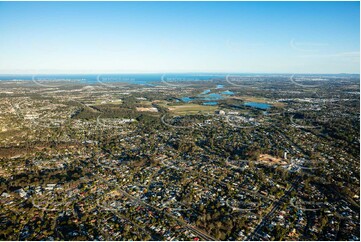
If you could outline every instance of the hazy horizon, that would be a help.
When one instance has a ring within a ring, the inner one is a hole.
[[[360,73],[285,73],[287,72],[281,73],[274,73],[268,72],[270,73],[262,72],[122,72],[124,73],[116,72],[82,72],[84,73],[76,72],[73,73],[69,72],[60,73],[53,72],[45,73],[0,73],[0,76],[25,76],[48,75],[90,75],[94,76],[99,75],[165,75],[169,74],[174,75],[213,75],[217,76],[236,75],[360,75]]]

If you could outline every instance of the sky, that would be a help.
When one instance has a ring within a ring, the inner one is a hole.
[[[360,2],[0,2],[0,74],[59,73],[151,73],[186,72],[258,73],[360,73]]]

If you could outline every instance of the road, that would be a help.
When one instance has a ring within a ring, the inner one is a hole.
[[[156,207],[147,203],[146,203],[138,198],[132,196],[122,189],[117,185],[115,185],[118,190],[124,195],[135,202],[142,205],[146,207],[149,207],[159,212],[165,213],[165,214],[178,222],[188,229],[195,233],[203,240],[209,241],[213,241],[218,240],[214,238],[198,228],[187,223],[171,214],[163,211],[163,210]],[[107,183],[108,181],[98,176],[99,179]]]
[[[268,224],[269,221],[268,221],[278,209],[280,206],[284,201],[289,194],[295,189],[295,185],[293,184],[297,183],[300,181],[298,180],[294,183],[293,182],[290,188],[286,190],[285,194],[277,201],[274,201],[274,202],[270,211],[264,216],[260,222],[253,231],[253,232],[250,233],[245,240],[247,241],[252,240],[259,240],[256,236],[258,235],[262,227],[266,224]]]

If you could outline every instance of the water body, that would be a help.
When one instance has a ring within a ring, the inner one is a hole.
[[[251,107],[252,107],[264,110],[270,109],[271,107],[272,106],[266,103],[251,102],[247,102],[243,104],[246,106]]]
[[[216,93],[212,93],[203,98],[203,100],[207,101],[222,100],[223,98],[224,97],[220,94]]]
[[[181,98],[180,98],[182,102],[188,103],[192,101],[193,100],[195,99],[188,97],[183,97]]]
[[[184,74],[180,73],[162,74],[161,73],[155,74],[88,74],[40,74],[34,73],[34,75],[0,75],[0,81],[18,81],[20,80],[29,81],[33,80],[41,82],[62,81],[72,81],[79,84],[88,84],[111,83],[122,83],[144,85],[164,85],[163,81],[169,84],[180,82],[188,82],[205,81],[212,80],[216,76],[213,74]]]
[[[221,94],[217,93],[211,93],[210,94],[211,90],[205,90],[195,98],[188,97],[184,97],[180,98],[180,100],[186,103],[190,102],[194,100],[211,101],[209,102],[205,102],[206,104],[204,105],[212,105],[208,103],[213,103],[214,101],[223,100],[224,98],[225,97]],[[223,95],[231,95],[232,92],[227,92]],[[214,105],[218,104],[217,102],[216,104],[212,104]]]
[[[213,106],[218,105],[218,102],[204,102],[203,105]]]
[[[42,74],[32,73],[35,75],[29,74],[10,74],[6,75],[2,74],[0,76],[0,81],[25,80],[32,80],[33,77],[41,79],[44,78],[50,81],[53,79],[56,81],[67,79],[74,79],[87,84],[97,83],[97,79],[100,77],[103,81],[107,80],[107,82],[123,82],[135,84],[142,84],[152,82],[160,83],[162,79],[167,82],[194,81],[212,80],[216,78],[225,78],[227,75],[220,73],[175,73],[169,73],[165,74],[161,73],[147,74],[100,74],[102,75],[94,74]],[[356,74],[323,74],[322,77],[332,77],[336,76],[338,77],[357,78],[360,76]],[[247,77],[252,76],[258,76],[261,74],[247,73],[234,73],[234,75]],[[262,73],[263,76],[281,76],[283,75]],[[225,85],[217,85],[217,88],[223,88]],[[310,76],[306,74],[302,76]]]

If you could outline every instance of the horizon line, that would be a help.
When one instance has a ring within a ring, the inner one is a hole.
[[[221,71],[219,72],[215,71],[213,72],[207,71],[209,72],[187,71],[180,71],[160,72],[162,71],[156,72],[143,72],[138,72],[58,72],[34,73],[0,73],[0,75],[30,75],[34,76],[39,75],[129,75],[152,74],[164,75],[169,74],[195,74],[199,75],[204,74],[202,75],[213,74],[223,75],[242,74],[246,74],[281,75],[299,75],[303,74],[312,75],[360,75],[360,73],[339,72],[335,73],[327,73],[321,72],[317,73],[313,72],[225,72]]]

